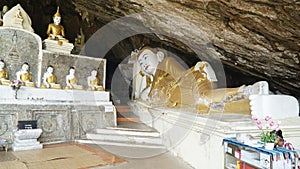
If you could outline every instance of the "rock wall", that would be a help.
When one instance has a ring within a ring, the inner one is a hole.
[[[136,19],[147,28],[158,30],[161,34],[141,35],[132,37],[121,42],[117,45],[105,56],[113,61],[119,62],[129,55],[131,50],[138,47],[146,41],[161,47],[164,47],[179,54],[188,64],[192,65],[197,59],[194,52],[182,42],[187,41],[189,45],[196,45],[201,51],[201,45],[211,45],[215,48],[212,55],[218,56],[226,67],[237,72],[241,72],[244,76],[268,81],[272,90],[287,94],[292,94],[300,99],[300,72],[300,59],[299,55],[300,45],[300,5],[298,1],[292,0],[278,0],[274,1],[264,0],[155,0],[148,1],[136,0],[115,0],[111,1],[97,0],[67,0],[63,1],[51,0],[44,1],[39,4],[31,0],[20,3],[32,18],[33,26],[37,33],[45,38],[45,31],[49,22],[56,9],[56,5],[60,5],[63,19],[62,23],[65,27],[68,40],[73,41],[81,26],[87,39],[100,28],[111,21],[128,15],[138,13]],[[235,76],[234,83],[243,84],[247,82]],[[161,35],[168,35],[171,33],[176,39]],[[12,1],[6,1],[10,4],[17,3]],[[137,28],[132,27],[133,30]]]

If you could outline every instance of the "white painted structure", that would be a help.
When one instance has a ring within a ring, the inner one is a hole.
[[[130,104],[132,111],[139,116],[141,121],[159,131],[163,140],[163,145],[176,156],[181,158],[189,164],[197,169],[208,168],[219,169],[224,167],[224,155],[222,141],[224,138],[233,137],[240,133],[250,134],[254,136],[258,136],[260,132],[255,123],[249,115],[227,114],[217,114],[203,115],[197,114],[187,108],[177,109],[171,109],[163,107],[152,107],[140,101],[135,101]],[[294,116],[281,119],[280,127],[283,132],[284,137],[297,148],[300,148],[300,117]],[[285,111],[289,111],[287,107]]]

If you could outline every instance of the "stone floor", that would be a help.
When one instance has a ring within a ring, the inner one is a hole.
[[[112,154],[117,153],[120,158],[121,158],[127,161],[111,165],[96,167],[93,169],[150,169],[193,169],[181,160],[171,155],[170,153],[163,150],[143,148],[122,147],[110,146],[88,145],[98,150],[107,152]],[[9,152],[0,151],[0,169],[1,169],[1,162],[18,160],[13,154],[11,150],[7,151]],[[151,156],[148,155],[151,154]]]
[[[113,166],[108,166],[98,167],[94,169],[108,169],[106,168],[113,169],[192,169],[192,167],[187,164],[180,159],[175,157],[170,153],[165,151],[165,150],[156,149],[142,148],[126,147],[108,146],[104,146],[92,145],[94,148],[95,146],[100,149],[104,149],[109,152],[113,152],[113,154],[119,154],[116,156],[118,156],[127,161],[127,162],[120,163]]]

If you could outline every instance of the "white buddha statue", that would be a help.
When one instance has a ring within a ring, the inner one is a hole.
[[[3,18],[4,14],[8,11],[8,6],[6,5],[4,5],[2,11],[0,11],[0,26],[4,25],[3,24]]]
[[[30,71],[29,70],[29,64],[26,62],[22,64],[21,70],[16,73],[17,80],[18,80],[22,81],[24,86],[33,87],[35,87],[35,84],[36,83],[32,82],[32,75]]]
[[[65,34],[64,27],[60,24],[61,22],[61,16],[59,12],[59,7],[57,7],[57,12],[54,14],[53,19],[53,23],[50,23],[48,26],[47,33],[49,41],[50,40],[56,40],[62,43],[63,42],[69,42],[68,40],[64,38]]]
[[[0,85],[10,85],[10,81],[8,79],[8,73],[6,67],[5,69],[5,64],[4,60],[0,60]]]
[[[82,85],[78,85],[78,80],[76,76],[75,75],[75,69],[74,67],[70,67],[69,72],[69,73],[66,77],[66,81],[67,87],[66,85],[65,89],[73,89],[82,90],[83,88],[83,86]]]
[[[88,90],[97,91],[102,91],[104,90],[103,86],[100,85],[100,79],[97,75],[97,71],[96,70],[92,70],[91,74],[87,79],[88,86]]]
[[[54,70],[53,66],[49,65],[47,68],[47,69],[43,76],[43,85],[42,83],[41,88],[48,88],[61,89],[61,85],[56,83],[57,81],[56,75],[52,72],[54,72]]]

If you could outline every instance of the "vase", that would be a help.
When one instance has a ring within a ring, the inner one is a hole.
[[[264,149],[269,150],[273,150],[274,146],[274,143],[264,143]]]

